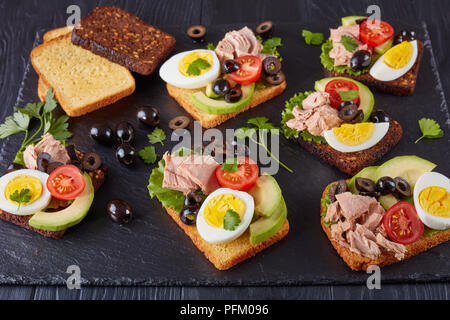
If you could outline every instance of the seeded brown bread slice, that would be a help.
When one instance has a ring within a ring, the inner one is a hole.
[[[171,209],[166,209],[167,212],[178,225],[188,235],[199,250],[203,252],[208,260],[219,270],[227,270],[239,263],[254,256],[258,253],[274,244],[284,238],[289,233],[289,223],[287,219],[281,229],[273,236],[269,239],[261,243],[254,245],[250,244],[249,233],[248,229],[240,238],[226,244],[210,244],[201,238],[197,230],[196,226],[189,226],[182,223],[177,213]]]
[[[133,71],[143,75],[148,75],[153,73],[158,67],[171,53],[175,49],[176,41],[174,37],[146,23],[137,17],[117,7],[110,6],[108,7],[97,7],[86,17],[81,20],[81,26],[73,31],[72,38],[73,43],[93,52],[111,61],[119,64]]]
[[[320,144],[313,142],[306,141],[300,137],[296,139],[290,138],[309,152],[320,158],[327,163],[350,175],[354,175],[366,167],[374,164],[380,159],[399,142],[403,134],[403,130],[400,124],[396,120],[391,120],[389,129],[386,135],[376,145],[369,149],[356,152],[346,153],[340,152],[334,149],[329,144]]]
[[[327,210],[322,201],[321,202],[320,208],[321,216],[321,226],[337,252],[349,267],[353,270],[357,271],[366,270],[370,265],[375,266],[384,267],[400,261],[391,253],[385,252],[376,260],[371,259],[357,254],[342,246],[336,241],[332,240],[331,229],[324,224],[324,216]],[[443,231],[436,234],[422,237],[417,241],[411,244],[406,245],[407,251],[404,258],[401,261],[408,259],[432,248],[440,244],[450,240],[450,230]],[[322,195],[322,200],[328,195],[329,188],[333,183],[326,187]]]
[[[223,123],[239,114],[257,106],[282,94],[285,90],[287,86],[287,82],[284,82],[276,86],[269,86],[264,89],[255,89],[255,91],[251,101],[248,105],[237,112],[219,115],[207,113],[197,108],[191,101],[191,95],[195,92],[203,90],[204,89],[183,89],[167,84],[167,88],[169,95],[173,98],[195,119],[200,122],[204,128],[213,128]]]
[[[369,73],[362,74],[359,76],[355,76],[344,73],[340,73],[333,71],[324,68],[324,75],[327,77],[348,77],[354,79],[363,83],[372,89],[383,92],[388,93],[399,96],[405,96],[412,95],[415,90],[417,79],[424,50],[424,46],[421,41],[417,41],[418,45],[418,56],[416,61],[414,65],[411,70],[401,77],[395,80],[386,82],[377,80],[372,77]]]

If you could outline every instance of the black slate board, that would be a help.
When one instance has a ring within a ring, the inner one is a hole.
[[[75,136],[71,141],[84,150],[94,150],[102,156],[110,171],[108,181],[98,193],[90,213],[81,224],[73,228],[60,240],[51,240],[5,222],[0,222],[0,284],[65,284],[66,270],[69,265],[79,265],[84,285],[202,285],[206,286],[341,284],[363,284],[368,276],[364,273],[350,271],[334,250],[321,229],[319,222],[319,200],[324,187],[330,182],[347,176],[326,165],[294,144],[281,139],[281,159],[295,170],[295,175],[281,169],[277,176],[287,203],[291,230],[287,238],[252,258],[225,272],[217,271],[204,257],[164,211],[156,200],[149,200],[146,187],[151,168],[140,162],[132,168],[123,168],[115,159],[113,150],[95,144],[87,135],[90,124],[104,120],[113,125],[119,121],[128,120],[138,128],[137,149],[146,145],[146,134],[150,131],[140,126],[134,117],[136,107],[148,104],[159,107],[162,117],[162,127],[170,137],[167,124],[172,117],[186,114],[166,93],[164,85],[157,75],[148,77],[136,76],[137,90],[135,94],[113,105],[78,119],[71,119],[70,127]],[[386,110],[402,124],[405,132],[402,141],[380,163],[395,156],[413,154],[426,158],[438,164],[437,171],[449,176],[449,134],[439,140],[413,143],[420,135],[417,120],[425,116],[438,120],[446,132],[450,126],[450,119],[425,22],[415,26],[392,23],[396,29],[405,28],[417,30],[426,47],[415,96],[402,98],[375,93],[376,105]],[[300,35],[303,28],[327,33],[327,26],[305,23],[277,25],[275,35],[283,38],[284,46],[280,51],[284,59],[284,68],[288,81],[288,89],[283,95],[224,124],[219,129],[242,127],[248,118],[266,115],[278,124],[285,100],[298,91],[312,90],[314,82],[322,77],[318,48],[305,45]],[[382,283],[429,281],[448,281],[450,247],[447,243],[409,260],[383,269]],[[106,203],[113,198],[121,198],[131,203],[136,214],[135,220],[130,225],[120,226],[111,222],[105,214]],[[16,103],[19,107],[30,101],[37,101],[37,76],[28,62]],[[207,46],[192,43],[184,34],[185,25],[162,28],[176,37],[178,52]],[[13,158],[20,140],[18,136],[2,141],[0,154],[2,172]],[[207,42],[216,42],[228,31],[244,25],[221,25],[208,28]],[[1,109],[1,119],[12,113],[12,105]],[[157,147],[159,155],[174,145],[167,142],[164,147]],[[36,44],[40,41],[43,30],[36,32]]]

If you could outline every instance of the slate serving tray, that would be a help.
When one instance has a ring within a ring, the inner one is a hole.
[[[138,150],[147,145],[146,136],[151,130],[140,125],[135,118],[135,108],[144,105],[158,106],[162,116],[161,126],[169,137],[164,147],[156,146],[159,156],[174,146],[167,124],[173,117],[187,114],[167,94],[163,83],[156,74],[148,77],[136,75],[137,89],[134,95],[108,107],[80,118],[70,119],[70,128],[74,135],[72,141],[81,149],[100,153],[109,169],[109,178],[97,194],[90,212],[81,224],[69,230],[61,240],[52,240],[0,220],[0,284],[65,284],[67,267],[74,264],[80,267],[84,285],[172,285],[195,286],[294,285],[323,284],[365,284],[368,274],[351,271],[340,258],[321,229],[319,221],[319,201],[324,187],[331,182],[348,176],[322,162],[293,143],[281,138],[281,160],[294,170],[294,175],[281,169],[276,177],[282,188],[287,204],[291,231],[284,240],[228,271],[217,271],[168,216],[157,201],[149,198],[146,187],[151,168],[138,160],[133,168],[122,167],[114,157],[114,150],[97,144],[88,137],[88,129],[94,122],[105,121],[112,126],[123,119],[131,122],[137,129],[136,145]],[[403,125],[404,135],[399,145],[382,159],[380,163],[399,155],[418,155],[436,163],[438,171],[450,177],[449,151],[450,119],[426,24],[407,25],[393,22],[394,29],[414,29],[425,44],[425,51],[415,94],[410,97],[396,97],[375,92],[376,106],[385,110]],[[314,81],[323,78],[319,56],[321,48],[304,45],[300,30],[307,29],[328,34],[327,26],[301,22],[297,24],[277,24],[274,35],[282,37],[284,45],[280,52],[284,58],[283,69],[288,79],[288,88],[284,94],[222,125],[218,129],[241,128],[250,117],[267,116],[278,125],[284,102],[296,92],[313,89]],[[450,280],[450,244],[446,243],[407,261],[382,269],[382,283],[396,283]],[[177,52],[206,47],[207,42],[217,43],[226,32],[245,25],[209,26],[205,44],[194,44],[185,34],[186,26],[174,26],[162,28],[177,38]],[[107,202],[117,198],[125,200],[131,204],[136,215],[132,223],[121,226],[110,221],[105,210]],[[37,76],[28,60],[16,105],[21,106],[28,102],[37,101]],[[417,121],[423,117],[430,117],[439,121],[446,134],[443,139],[413,142],[421,135]],[[0,169],[2,173],[14,157],[22,137],[15,136],[0,142]],[[0,121],[13,112],[13,106],[4,106],[0,112]],[[37,30],[35,46],[41,41],[44,30]]]

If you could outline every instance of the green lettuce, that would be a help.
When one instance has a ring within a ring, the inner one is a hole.
[[[327,213],[327,208],[330,203],[331,205],[331,202],[329,196],[329,192],[328,192],[325,197],[321,199],[321,203],[322,205],[325,209],[321,214],[321,216],[325,218]],[[324,219],[324,225],[328,227],[331,227],[331,225],[336,224],[339,222],[331,221],[325,221]],[[331,185],[327,187],[327,188],[331,186]]]
[[[334,71],[340,73],[344,73],[355,76],[358,76],[362,74],[367,73],[370,71],[370,67],[359,71],[354,71],[351,67],[345,66],[334,66],[334,59],[329,56],[329,54],[333,47],[333,43],[332,43],[331,39],[328,39],[322,46],[322,52],[320,56],[322,65],[327,69],[330,71]]]

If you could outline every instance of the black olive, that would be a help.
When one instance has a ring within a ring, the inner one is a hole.
[[[273,22],[271,21],[266,21],[257,26],[256,31],[259,35],[265,36],[269,36],[273,30]]]
[[[360,194],[358,195],[369,197],[379,198],[381,196],[380,192],[375,191],[373,192],[360,192]]]
[[[187,31],[187,35],[193,40],[196,42],[201,42],[203,41],[206,34],[206,27],[205,27],[201,25],[194,25],[190,27],[189,27]]]
[[[93,125],[92,125],[90,129],[90,134],[92,138],[98,142],[107,146],[112,146],[114,143],[114,134],[112,129],[107,125],[103,123],[98,123]]]
[[[124,143],[120,145],[116,151],[116,156],[119,161],[120,162],[125,165],[130,165],[134,163],[136,151],[134,147],[127,143]]]
[[[336,201],[336,197],[335,197],[337,193],[336,193],[338,184],[334,184],[329,188],[329,192],[328,194],[330,202],[333,203]]]
[[[94,153],[86,153],[83,157],[81,162],[82,166],[85,170],[90,172],[98,169],[101,167],[102,163],[101,157],[98,154]]]
[[[394,195],[399,198],[404,197],[411,197],[412,195],[412,190],[410,184],[404,179],[400,177],[395,177],[394,180],[396,184],[396,188],[394,192]]]
[[[346,180],[339,180],[337,184],[336,194],[341,194],[347,192],[348,188],[347,185]]]
[[[417,35],[415,31],[410,31],[409,34],[408,41],[412,41],[416,40]]]
[[[391,120],[390,117],[382,110],[376,110],[376,111],[372,113],[371,117],[371,121],[375,123],[391,122],[389,121]]]
[[[224,95],[226,94],[230,91],[231,87],[231,86],[227,80],[220,78],[216,80],[215,80],[212,86],[212,89],[215,94],[220,95]]]
[[[403,30],[401,32],[394,37],[394,43],[395,45],[401,43],[405,41],[412,41],[416,40],[417,35],[415,31],[411,31]]]
[[[358,106],[354,104],[350,103],[340,107],[338,115],[340,119],[341,119],[346,122],[350,122],[354,120],[357,116],[358,112]]]
[[[230,103],[232,103],[236,102],[240,100],[242,96],[242,91],[240,87],[238,86],[237,86],[233,88],[226,94],[225,95],[225,100]]]
[[[364,118],[364,112],[362,110],[358,110],[358,112],[356,114],[355,118],[349,123],[354,124],[355,124],[363,122]]]
[[[388,177],[386,176],[379,179],[376,184],[376,191],[380,192],[382,194],[380,195],[385,195],[393,193],[396,189],[396,184],[394,180],[390,177]]]
[[[53,162],[53,160],[50,154],[44,152],[44,153],[39,154],[36,161],[37,162],[37,166],[39,171],[46,172],[47,170],[48,165],[52,162]]]
[[[79,160],[77,152],[75,146],[72,144],[71,144],[66,147],[66,150],[70,159],[73,161]]]
[[[372,61],[372,55],[367,51],[363,50],[359,50],[354,53],[351,59],[350,64],[351,68],[356,71],[365,69],[365,68],[369,67]]]
[[[240,66],[238,62],[234,60],[228,59],[230,60],[225,60],[222,67],[223,72],[226,74],[234,73],[240,69]]]
[[[150,106],[142,106],[144,107],[140,107],[137,111],[137,117],[139,121],[145,125],[152,127],[156,127],[160,122],[160,117],[158,109],[155,108]]]
[[[19,170],[24,169],[24,166],[19,164],[13,163],[11,163],[8,167],[6,171],[6,174],[12,172]]]
[[[198,194],[194,192],[190,192],[186,197],[184,205],[186,207],[190,207],[197,208],[199,209],[203,201],[203,198]]]
[[[111,200],[107,205],[107,211],[108,215],[114,222],[122,224],[127,223],[129,223],[132,219],[134,214],[132,209],[129,204],[124,201],[120,200]]]
[[[355,23],[358,25],[362,24],[363,22],[367,20],[367,18],[361,18],[363,19],[359,19],[355,20]]]
[[[189,225],[194,225],[196,222],[197,215],[198,213],[198,209],[190,207],[186,208],[184,208],[180,215],[180,219],[184,224]]]
[[[116,137],[119,143],[131,143],[134,139],[135,135],[135,131],[134,127],[128,122],[124,121],[117,124],[115,130]]]
[[[50,174],[57,168],[64,165],[63,163],[59,162],[52,162],[48,164],[46,171],[47,174]]]
[[[266,78],[266,82],[272,85],[278,85],[282,83],[286,80],[284,73],[280,71],[278,74],[272,75],[268,75]]]
[[[399,34],[404,37],[408,37],[409,36],[409,32],[406,30],[401,30]]]
[[[375,182],[369,179],[359,177],[355,179],[355,186],[358,191],[363,192],[375,192],[376,190],[376,186]]]
[[[396,35],[394,38],[394,45],[400,44],[401,43],[405,41],[405,39],[402,35],[398,34],[400,35]]]
[[[173,130],[182,129],[184,129],[188,127],[191,121],[188,117],[182,116],[180,116],[173,119],[169,122],[169,128]]]
[[[269,56],[263,60],[263,64],[264,70],[267,75],[273,75],[278,74],[281,70],[282,65],[281,64],[280,60],[278,58],[271,56]]]
[[[339,107],[338,110],[339,111],[343,108],[347,106],[352,105],[356,106],[356,108],[358,108],[356,104],[352,101],[343,101]]]

